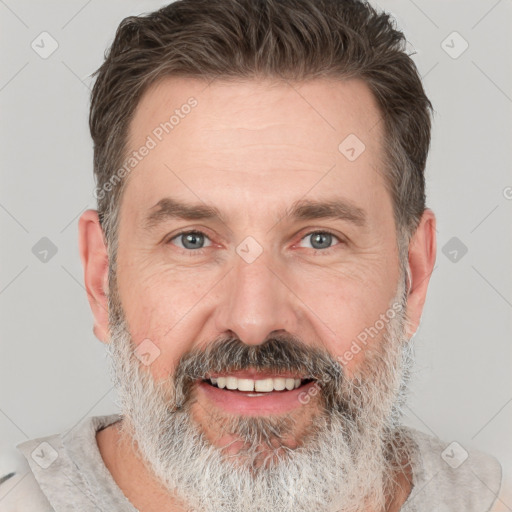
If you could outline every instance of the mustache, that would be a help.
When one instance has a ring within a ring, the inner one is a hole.
[[[306,379],[315,380],[321,388],[327,407],[332,406],[345,378],[342,365],[324,349],[309,346],[296,337],[286,334],[276,334],[258,345],[247,345],[238,338],[234,337],[221,337],[202,349],[195,349],[182,356],[178,362],[174,375],[174,386],[176,394],[176,409],[180,409],[190,402],[194,384],[199,380],[203,380],[213,373],[229,373],[234,371],[249,370],[263,371],[278,374],[290,372],[295,373]]]

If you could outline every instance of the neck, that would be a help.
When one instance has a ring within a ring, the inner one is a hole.
[[[385,512],[399,512],[410,494],[412,487],[412,472],[410,466],[408,466],[403,472],[397,472],[395,477],[394,484],[392,491],[389,495],[386,505]]]
[[[132,447],[131,441],[125,438],[120,429],[120,421],[107,427],[96,434],[96,438],[99,450],[105,465],[111,474],[116,484],[135,508],[141,512],[160,512],[167,509],[177,512],[187,512],[188,508],[183,502],[169,492],[153,475]],[[388,494],[388,498],[384,512],[398,512],[409,495],[412,488],[412,470],[407,460],[402,460],[402,470],[398,471],[392,481],[393,485]]]
[[[97,433],[96,438],[99,450],[106,466],[117,485],[126,497],[139,512],[160,512],[164,510],[172,510],[178,512],[188,512],[187,508],[178,498],[174,496],[154,477],[138,454],[133,449],[130,441],[122,434],[119,422],[105,428]]]
[[[388,512],[398,512],[407,499],[413,487],[413,471],[407,446],[410,446],[407,440],[396,430],[395,435],[388,447],[389,451],[389,457],[398,462],[393,474],[393,478],[390,481],[388,496],[385,511]]]

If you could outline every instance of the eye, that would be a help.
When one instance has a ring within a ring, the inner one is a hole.
[[[209,240],[208,236],[203,233],[199,231],[185,231],[178,234],[168,241],[173,243],[179,247],[186,250],[198,250],[211,245],[211,241]],[[209,242],[207,245],[204,245],[207,239]]]
[[[341,242],[339,238],[333,234],[327,231],[316,231],[309,233],[301,239],[300,247],[304,247],[303,243],[309,239],[310,247],[315,250],[325,250],[331,248],[334,240]]]

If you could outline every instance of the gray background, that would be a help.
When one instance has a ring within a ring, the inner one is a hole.
[[[167,2],[123,0],[56,1],[0,0],[0,33],[3,63],[0,70],[1,144],[0,228],[3,240],[0,258],[0,476],[17,466],[15,444],[26,439],[61,432],[87,416],[114,413],[117,409],[103,346],[92,334],[92,318],[84,289],[77,240],[77,219],[84,209],[93,208],[92,145],[87,126],[91,73],[99,66],[121,18],[159,8]],[[512,374],[511,370],[512,292],[512,175],[510,171],[512,135],[511,0],[459,1],[381,0],[379,6],[393,13],[408,38],[427,91],[435,109],[432,148],[426,172],[428,203],[438,217],[438,253],[421,325],[415,339],[417,361],[405,422],[447,441],[477,447],[498,457],[510,472],[512,465]],[[48,58],[43,58],[30,47],[33,41],[48,50],[51,42],[42,32],[47,31],[59,46]],[[40,253],[43,236],[49,238],[57,250],[56,255]],[[466,40],[469,46],[460,56]]]

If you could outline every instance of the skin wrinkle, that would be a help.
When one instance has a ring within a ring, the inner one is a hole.
[[[409,442],[399,423],[412,361],[411,333],[415,332],[423,299],[405,293],[405,270],[410,262],[416,285],[421,286],[423,266],[429,266],[424,232],[433,227],[425,222],[409,254],[399,251],[391,199],[381,175],[374,171],[380,158],[382,132],[373,127],[377,109],[367,86],[361,81],[345,81],[336,89],[320,80],[300,85],[301,96],[284,84],[268,86],[262,81],[231,84],[216,82],[207,88],[199,81],[170,79],[143,97],[130,128],[140,141],[156,122],[152,112],[170,110],[192,94],[199,102],[191,114],[137,166],[125,188],[119,218],[118,254],[108,245],[108,268],[101,267],[102,277],[108,276],[107,310],[107,325],[97,310],[95,316],[105,335],[124,420],[98,434],[98,445],[105,462],[122,491],[141,512],[166,509],[216,512],[397,511],[410,490]],[[306,370],[324,384],[310,400],[285,414],[250,416],[232,415],[212,404],[194,381],[217,366],[218,371],[248,367]],[[365,211],[367,223],[365,230],[338,220],[293,221],[275,218],[298,199],[323,200],[343,196]],[[142,218],[163,197],[175,197],[184,202],[212,204],[225,214],[226,225],[202,221],[167,221],[152,232],[144,231]],[[187,230],[202,230],[214,244],[193,256],[170,241],[176,233]],[[367,149],[351,163],[338,150],[339,134],[358,133]],[[341,365],[339,361],[354,348],[354,340],[397,303],[401,309]],[[328,251],[312,250],[307,234],[324,229],[349,239]],[[234,250],[249,235],[260,244],[264,252],[249,265]],[[147,338],[159,349],[159,356],[147,367],[134,356],[134,348]],[[303,100],[302,96],[326,103],[320,107],[336,125],[335,133]],[[273,157],[282,147],[274,141],[281,132],[295,152],[291,159]],[[240,117],[244,126],[254,126],[247,146],[243,130],[232,140]],[[90,219],[91,233],[102,233],[96,217],[89,213],[83,219]],[[245,110],[249,98],[258,98],[259,107]],[[333,169],[319,177],[318,168]],[[207,142],[199,135],[209,129]]]
[[[247,492],[254,482],[254,467],[268,468],[267,479],[274,471],[287,474],[286,462],[297,457],[296,467],[301,467],[301,478],[312,483],[307,493],[309,500],[302,493],[286,508],[282,508],[283,495],[293,494],[293,490],[271,484],[266,487],[264,499],[251,495],[251,503],[267,504],[254,510],[310,510],[313,505],[322,510],[339,510],[330,506],[343,506],[343,510],[358,510],[365,497],[358,493],[353,501],[340,492],[340,499],[334,491],[326,502],[317,491],[318,482],[329,476],[323,456],[309,460],[309,479],[304,474],[304,461],[283,445],[271,447],[270,438],[279,441],[293,426],[293,420],[257,418],[224,422],[223,432],[234,432],[248,444],[236,446],[237,450],[224,459],[220,456],[213,457],[211,450],[217,440],[203,443],[196,457],[205,458],[193,469],[183,463],[190,459],[181,451],[187,443],[183,431],[189,429],[190,440],[194,438],[194,424],[176,418],[176,414],[188,415],[193,402],[187,379],[228,368],[235,369],[261,359],[245,359],[243,354],[247,349],[231,340],[220,340],[211,344],[206,352],[201,350],[183,357],[174,376],[172,390],[160,398],[135,357],[120,305],[117,301],[114,281],[111,302],[113,340],[108,346],[124,410],[129,411],[135,423],[128,416],[122,427],[122,434],[128,439],[137,439],[138,447],[153,443],[149,463],[168,488],[181,490],[181,499],[188,499],[196,510],[245,510],[253,510],[246,501],[245,507],[238,493],[239,485]],[[357,375],[358,382],[351,384],[344,376],[340,366],[320,350],[297,350],[297,340],[275,345],[283,358],[262,359],[264,366],[272,365],[283,371],[291,367],[314,374],[328,383],[320,396],[325,402],[320,409],[328,418],[321,417],[308,433],[321,436],[324,451],[331,446],[337,450],[338,462],[352,459],[353,454],[339,449],[346,441],[346,431],[353,435],[345,450],[356,450],[358,460],[364,452],[371,460],[376,447],[375,434],[387,433],[389,437],[381,444],[383,468],[397,470],[402,462],[394,457],[404,457],[397,441],[389,447],[390,432],[397,433],[398,420],[412,361],[407,340],[403,338],[404,318],[398,316],[390,322],[386,334],[389,338],[377,349],[367,355],[366,368],[361,368]],[[202,471],[230,481],[231,487],[216,494],[213,489],[221,483],[211,484],[207,496],[200,490],[195,493],[178,475],[187,475],[189,483],[201,478]],[[369,499],[373,506],[382,506],[387,497],[374,490],[364,490],[375,494]],[[362,475],[375,475],[377,467],[357,470],[358,487],[364,487]],[[180,395],[192,403],[182,403],[182,413],[168,413],[169,405],[180,401]],[[244,476],[233,478],[235,466],[250,470]],[[393,301],[404,300],[404,287],[402,283]],[[344,427],[330,432],[328,425],[331,421]],[[384,485],[396,489],[391,478]],[[211,414],[213,422],[224,418]],[[147,386],[142,396],[136,390]],[[169,428],[174,421],[181,426]],[[286,365],[286,359],[298,362]],[[350,404],[341,405],[344,400],[351,400]],[[154,413],[161,407],[161,417]],[[307,434],[302,441],[307,444],[309,438]],[[151,460],[159,450],[162,455]],[[375,485],[373,476],[368,486]],[[327,485],[337,485],[334,480]],[[312,355],[305,360],[308,351]],[[391,410],[385,412],[392,402]],[[223,448],[229,451],[229,444]]]

